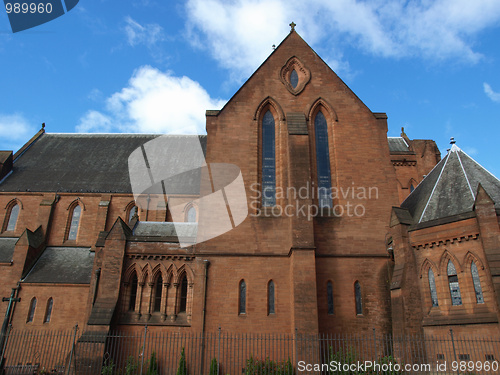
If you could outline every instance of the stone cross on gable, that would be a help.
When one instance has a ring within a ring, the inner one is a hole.
[[[295,29],[296,24],[292,21],[289,25],[291,27],[291,31],[294,31]]]

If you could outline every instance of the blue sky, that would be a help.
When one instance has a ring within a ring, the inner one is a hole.
[[[103,132],[204,133],[205,109],[219,109],[228,100],[289,32],[292,19],[297,31],[347,84],[372,111],[388,113],[389,136],[398,136],[403,125],[409,138],[434,139],[444,156],[451,136],[456,137],[457,145],[494,174],[500,177],[500,165],[497,154],[500,132],[500,0],[427,0],[417,1],[383,0],[364,1],[354,0],[275,0],[261,1],[239,0],[195,0],[181,1],[139,0],[128,2],[112,0],[84,0],[64,16],[38,27],[13,34],[5,11],[0,11],[0,149],[18,150],[45,122],[47,132]]]

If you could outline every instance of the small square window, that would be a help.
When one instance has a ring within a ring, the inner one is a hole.
[[[459,354],[459,360],[462,361],[466,361],[470,360],[470,355],[468,354]]]

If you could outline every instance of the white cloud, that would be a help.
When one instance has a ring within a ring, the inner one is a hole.
[[[201,134],[205,132],[205,110],[210,109],[220,109],[226,101],[211,98],[204,88],[197,82],[187,77],[177,77],[168,72],[162,72],[155,68],[148,66],[144,66],[136,70],[129,81],[128,86],[110,96],[106,101],[106,108],[104,113],[93,110],[84,115],[76,129],[79,132],[111,132],[115,131],[145,133],[182,134]]]
[[[125,26],[124,30],[127,37],[128,44],[131,46],[135,46],[139,44],[143,44],[149,47],[153,46],[157,43],[163,41],[165,38],[164,34],[163,29],[160,25],[156,24],[152,24],[142,25],[137,22],[128,15],[125,19],[126,26]]]
[[[313,46],[320,43],[327,45],[330,50],[324,57],[326,61],[336,61],[341,66],[346,65],[339,60],[342,49],[354,47],[372,55],[394,58],[416,56],[433,61],[449,60],[475,63],[483,56],[474,49],[473,40],[478,33],[490,27],[497,26],[500,20],[500,0],[434,0],[402,2],[398,0],[376,0],[372,1],[350,0],[311,0],[307,2],[296,0],[189,0],[186,5],[188,20],[188,38],[193,45],[207,49],[220,64],[235,73],[240,72],[240,79],[251,74],[270,53],[272,44],[278,44],[289,32],[288,24],[293,20],[297,25],[297,31]]]
[[[29,139],[38,131],[22,114],[16,113],[14,114],[0,114],[0,150],[5,150],[16,151],[23,146],[27,139]]]
[[[489,98],[493,101],[499,103],[500,103],[500,93],[495,92],[488,83],[483,83],[483,87],[484,91]]]

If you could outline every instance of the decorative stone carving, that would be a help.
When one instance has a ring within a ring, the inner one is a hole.
[[[280,72],[280,79],[285,86],[293,95],[297,95],[301,93],[307,84],[310,80],[311,76],[310,71],[296,56],[292,56],[286,63],[282,68]],[[291,75],[294,70],[297,74],[298,82],[291,83]]]

